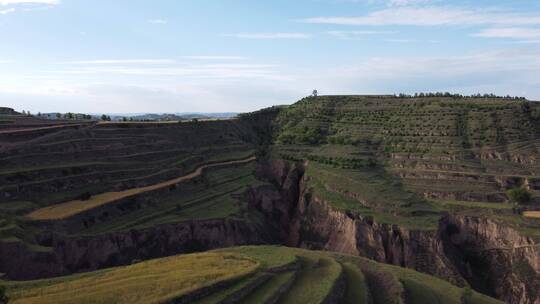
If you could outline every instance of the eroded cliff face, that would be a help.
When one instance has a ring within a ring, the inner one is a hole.
[[[335,251],[348,254],[359,255],[381,262],[411,268],[443,278],[457,285],[465,286],[465,281],[446,256],[444,250],[444,245],[438,236],[436,231],[413,231],[402,228],[396,225],[380,224],[371,219],[334,210],[329,203],[315,196],[302,186],[301,194],[296,211],[292,217],[289,237],[286,243],[290,246],[312,249]],[[305,186],[305,181],[300,183]]]
[[[275,201],[271,204],[254,204],[260,208],[264,205],[267,211],[279,209],[280,224],[285,224],[288,218],[289,226],[280,228],[284,231],[288,230],[286,244],[290,246],[321,250],[326,250],[368,257],[377,261],[415,269],[422,272],[437,276],[460,286],[470,285],[475,289],[510,303],[540,303],[540,252],[532,239],[522,236],[516,231],[499,223],[486,219],[462,216],[445,215],[441,218],[438,230],[409,230],[398,226],[378,223],[372,219],[336,210],[329,203],[314,195],[306,186],[306,177],[301,175],[302,170],[300,164],[289,167],[283,161],[275,161],[263,170],[268,177],[280,185],[290,185],[292,180],[297,179],[298,187],[286,187],[282,192],[287,193],[288,200]],[[290,198],[298,192],[298,200]]]
[[[457,216],[447,216],[441,220],[439,232],[441,238],[444,242],[446,254],[460,270],[460,272],[475,289],[496,297],[510,303],[540,303],[540,251],[532,239],[522,236],[516,231],[488,219]]]
[[[253,188],[246,192],[242,199],[248,202],[248,213],[258,213],[261,221],[232,220],[191,221],[139,230],[75,239],[65,239],[53,236],[44,236],[40,241],[51,247],[50,251],[31,251],[21,243],[0,243],[0,271],[15,279],[35,279],[128,264],[134,261],[176,254],[237,245],[278,243],[303,248],[334,251],[367,257],[382,262],[410,268],[442,278],[461,286],[469,284],[476,289],[510,303],[531,304],[540,304],[540,258],[538,248],[531,239],[519,235],[516,231],[487,219],[447,215],[442,217],[438,230],[411,230],[395,225],[378,223],[372,219],[334,209],[331,204],[316,196],[306,186],[303,164],[293,164],[280,160],[275,160],[261,163],[255,174],[273,184]]]
[[[206,221],[193,221],[155,227],[144,230],[136,230],[83,238],[63,238],[55,236],[47,236],[48,242],[52,242],[50,250],[46,251],[31,250],[21,242],[9,243],[0,243],[0,269],[9,279],[28,280],[57,276],[109,267],[129,264],[138,260],[143,260],[177,254],[207,250],[217,248],[248,244],[264,244],[273,243],[277,241],[264,232],[242,220],[210,220]]]

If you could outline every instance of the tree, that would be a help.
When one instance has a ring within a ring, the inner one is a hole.
[[[62,116],[61,113],[56,113],[56,119],[61,119]]]
[[[510,199],[512,202],[516,202],[522,204],[529,202],[531,199],[531,195],[526,189],[522,188],[516,188],[509,191],[508,190],[508,195]]]
[[[312,95],[313,97],[317,97],[318,95],[318,91],[317,90],[313,90]]]
[[[104,114],[101,116],[101,120],[104,121],[111,121],[111,120],[110,116],[108,116]]]
[[[86,201],[90,200],[91,196],[91,193],[87,192],[85,192],[80,195],[80,200],[82,201]]]

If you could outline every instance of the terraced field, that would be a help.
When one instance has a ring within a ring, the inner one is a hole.
[[[0,242],[8,245],[21,244],[32,252],[50,252],[55,246],[46,235],[51,231],[66,237],[95,236],[133,229],[147,229],[158,226],[196,220],[229,219],[246,220],[246,202],[240,199],[248,188],[264,183],[255,178],[253,164],[257,137],[253,128],[247,128],[243,121],[219,121],[176,123],[76,123],[67,125],[61,121],[51,121],[15,114],[5,114],[3,118],[9,117],[14,127],[8,128],[0,136]]]
[[[11,126],[0,134],[0,253],[0,269],[6,279],[28,280],[57,277],[40,281],[7,283],[11,297],[21,303],[92,302],[92,294],[98,302],[207,303],[496,303],[490,298],[477,294],[474,290],[511,303],[536,303],[540,297],[539,249],[540,224],[540,104],[521,100],[466,98],[397,98],[386,96],[325,96],[305,99],[289,107],[275,107],[242,115],[232,120],[179,123],[51,123],[40,126],[34,117],[11,114]],[[156,258],[236,246],[274,244],[339,253],[334,253],[278,247],[239,247],[171,258],[179,268],[143,275],[148,265],[166,270],[168,262]],[[231,278],[212,273],[229,260],[246,266],[238,273],[230,269]],[[191,277],[189,261],[208,274],[204,277]],[[154,280],[162,282],[163,289],[150,287]],[[106,286],[117,279],[118,285],[111,289]],[[420,275],[412,269],[434,276]],[[408,268],[379,264],[374,261]]]
[[[540,227],[538,222],[529,220],[519,215],[523,211],[540,209],[540,104],[521,101],[499,99],[405,98],[354,96],[324,96],[316,98],[307,98],[282,111],[276,119],[276,145],[273,149],[274,157],[299,161],[308,159],[307,173],[311,186],[339,209],[347,209],[369,216],[374,216],[379,222],[394,223],[416,228],[435,228],[439,212],[457,212],[478,215],[495,215],[499,218],[514,218],[506,222],[515,224],[525,232]],[[533,195],[529,202],[520,205],[509,203],[508,190],[523,187]]]
[[[153,185],[144,187],[130,189],[119,192],[110,192],[97,195],[87,200],[77,200],[42,208],[31,212],[27,217],[32,220],[61,220],[84,212],[104,205],[141,194],[174,186],[180,183],[191,180],[202,175],[203,171],[208,168],[213,168],[223,166],[227,166],[247,163],[255,160],[255,157],[250,157],[246,159],[234,160],[204,165],[198,168],[193,172],[183,176],[170,180]]]
[[[139,263],[129,266],[104,270],[98,272],[47,280],[23,282],[6,282],[8,294],[14,303],[93,303],[97,301],[112,303],[269,303],[372,303],[376,304],[399,303],[503,303],[466,289],[459,288],[439,279],[401,268],[380,264],[361,258],[336,254],[281,247],[261,246],[257,247],[239,247],[198,254],[183,255]]]

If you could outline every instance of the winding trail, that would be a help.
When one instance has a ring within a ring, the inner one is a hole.
[[[0,130],[0,134],[14,134],[30,132],[36,131],[47,130],[55,129],[72,128],[91,125],[91,123],[74,123],[72,124],[60,124],[48,126],[36,127],[31,127],[16,129],[12,129]]]
[[[247,163],[254,161],[257,157],[253,156],[245,159],[216,163],[206,164],[199,167],[193,172],[183,176],[156,184],[148,186],[129,189],[123,191],[113,192],[107,192],[93,196],[88,200],[84,201],[80,200],[75,200],[46,207],[35,210],[25,216],[30,220],[40,221],[62,220],[92,209],[130,197],[171,186],[185,181],[190,180],[202,175],[203,171],[208,168]]]
[[[523,213],[523,216],[531,218],[540,218],[540,211],[527,211]]]

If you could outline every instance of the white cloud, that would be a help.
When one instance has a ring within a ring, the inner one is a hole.
[[[12,13],[16,11],[14,8],[8,8],[10,9],[0,10],[0,15],[4,15],[10,13]]]
[[[537,77],[540,72],[540,51],[521,49],[511,49],[486,52],[481,52],[458,56],[439,57],[435,56],[427,57],[372,57],[361,63],[354,66],[346,66],[338,67],[317,73],[326,77],[315,76],[311,79],[304,79],[298,80],[310,83],[326,94],[393,93],[411,93],[423,91],[446,91],[466,93],[495,93],[501,95],[525,95],[532,99],[540,99],[540,82]]]
[[[540,39],[540,28],[526,28],[512,27],[510,28],[491,28],[482,30],[472,35],[476,37],[491,38],[500,38],[519,39],[525,42],[538,42]]]
[[[431,2],[431,0],[388,0],[388,5],[393,6],[403,6],[412,5],[423,4]]]
[[[392,7],[376,11],[363,16],[351,17],[317,17],[300,20],[306,23],[344,25],[367,26],[397,25],[420,26],[466,25],[540,25],[540,14],[509,13],[508,12],[479,10],[446,6],[433,6],[431,7]]]
[[[177,61],[170,59],[108,59],[106,60],[92,60],[74,61],[62,62],[63,64],[86,65],[101,65],[132,64],[173,64]]]
[[[384,41],[388,42],[401,43],[409,43],[416,42],[419,40],[411,39],[385,39]]]
[[[335,63],[315,68],[295,69],[282,65],[240,63],[234,62],[211,64],[196,60],[171,66],[156,66],[124,64],[63,66],[61,71],[28,71],[28,76],[0,74],[0,99],[17,108],[29,109],[33,112],[59,111],[108,112],[246,111],[277,104],[291,103],[310,92],[314,88],[325,94],[412,93],[420,91],[447,91],[470,94],[479,92],[528,96],[532,99],[540,99],[540,81],[537,76],[540,72],[540,50],[523,48],[473,53],[457,56],[397,56],[372,57],[356,63],[347,62]],[[72,103],[74,98],[81,102]]]
[[[145,65],[145,61],[138,65],[132,61],[108,60],[100,61],[78,62],[74,63],[84,65],[72,68],[44,71],[47,73],[59,75],[82,76],[95,75],[106,76],[131,76],[138,77],[143,76],[164,77],[168,78],[175,77],[180,77],[186,79],[247,79],[290,80],[290,78],[277,70],[278,65],[266,64],[177,64],[162,66]]]
[[[257,39],[261,40],[284,39],[308,39],[312,37],[312,34],[303,33],[283,32],[278,33],[245,33],[227,34],[223,36],[229,37],[233,37],[243,39]]]
[[[247,57],[239,56],[233,56],[213,55],[199,55],[197,56],[183,56],[181,57],[185,59],[200,60],[245,60],[249,59]]]
[[[327,34],[340,39],[349,40],[360,39],[365,37],[366,36],[381,35],[394,34],[398,32],[394,31],[386,31],[366,30],[362,30],[360,31],[330,31],[324,32]]]
[[[167,24],[168,22],[168,20],[162,19],[152,19],[147,21],[150,23],[153,24]]]
[[[60,4],[60,0],[0,0],[0,5],[7,5],[26,4],[39,4],[56,5]]]

